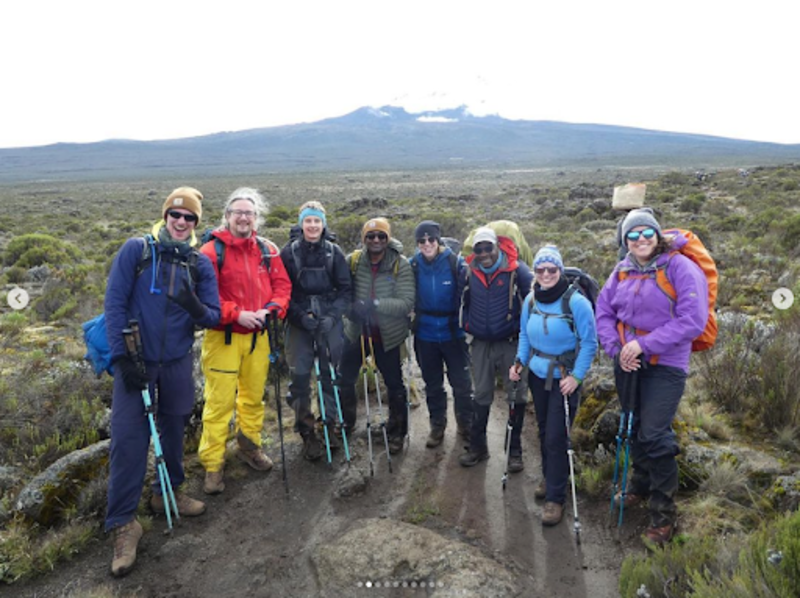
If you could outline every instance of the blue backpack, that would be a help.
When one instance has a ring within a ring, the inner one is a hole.
[[[106,329],[105,314],[103,313],[82,324],[84,341],[87,347],[87,353],[83,358],[91,363],[96,375],[100,377],[104,371],[113,376],[113,368],[110,357],[111,350],[106,335]]]

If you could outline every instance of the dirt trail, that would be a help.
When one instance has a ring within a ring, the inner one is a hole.
[[[503,442],[507,411],[497,398],[489,427],[490,460],[468,470],[457,464],[464,442],[456,438],[454,424],[448,427],[444,443],[435,450],[423,446],[428,430],[427,411],[424,405],[412,412],[412,443],[406,451],[393,459],[394,473],[389,474],[381,445],[376,445],[376,472],[364,495],[345,499],[335,498],[332,491],[346,466],[335,462],[332,471],[322,461],[314,464],[303,461],[295,435],[288,433],[287,458],[290,492],[286,497],[279,464],[267,475],[231,465],[224,494],[207,498],[208,512],[200,518],[182,521],[172,538],[158,533],[166,528],[164,517],[155,519],[152,529],[143,538],[136,567],[127,577],[114,581],[108,572],[111,549],[109,541],[97,542],[71,562],[58,565],[54,573],[21,587],[0,588],[0,592],[26,597],[80,596],[101,585],[121,596],[171,597],[226,596],[263,596],[300,597],[325,595],[325,579],[317,579],[309,557],[314,547],[334,539],[367,517],[387,517],[399,520],[413,514],[417,522],[449,538],[469,542],[510,567],[517,577],[524,596],[605,598],[617,596],[618,571],[625,552],[638,544],[628,540],[619,545],[605,524],[607,505],[580,498],[579,510],[583,527],[581,547],[576,546],[573,531],[571,505],[559,527],[543,528],[540,522],[542,503],[532,497],[539,474],[539,459],[532,413],[527,416],[523,441],[526,471],[511,476],[504,492],[501,483],[504,467]],[[360,588],[353,586],[352,596],[424,596],[428,590]],[[354,443],[354,465],[369,473],[364,433]],[[200,497],[201,469],[191,468],[193,495]],[[280,455],[276,444],[269,451],[274,458]],[[373,581],[365,570],[363,582]],[[359,424],[363,430],[364,418],[360,413]]]

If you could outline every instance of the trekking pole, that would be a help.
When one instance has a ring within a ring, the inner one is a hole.
[[[270,374],[273,378],[276,405],[278,418],[282,468],[282,476],[287,496],[289,491],[282,420],[282,409],[280,393],[280,373],[278,370],[279,350],[278,346],[279,326],[278,316],[276,310],[271,310],[268,316],[267,325],[268,338],[270,345],[270,352],[269,356],[270,364]]]
[[[332,458],[328,422],[326,417],[325,404],[319,359],[319,344],[316,336],[312,334],[312,344],[314,356],[315,372],[316,376],[320,416],[322,420],[326,451],[327,462],[329,466],[332,465]]]
[[[407,357],[407,368],[409,384],[406,395],[407,426],[406,435],[407,447],[410,447],[411,439],[411,424],[410,426],[412,404],[411,401],[412,387],[413,387],[416,395],[416,381],[413,376],[411,354],[411,347],[410,336],[407,336],[405,340]]]
[[[339,424],[341,429],[342,438],[346,461],[349,466],[351,459],[346,429],[344,425],[343,412],[341,406],[340,396],[338,386],[335,370],[333,365],[329,342],[326,340],[325,346],[326,348],[326,355],[329,367],[331,379],[331,383],[333,391]]]
[[[581,531],[581,524],[579,520],[577,504],[576,487],[574,468],[574,451],[571,440],[571,433],[569,404],[568,395],[562,393],[564,403],[565,419],[565,426],[567,446],[567,451],[569,464],[574,518],[573,529],[576,537],[576,541],[579,545],[581,541],[580,533]],[[568,374],[565,367],[561,366],[562,378],[566,378]]]
[[[622,527],[623,520],[625,499],[627,492],[628,471],[630,460],[630,439],[632,431],[633,417],[633,411],[637,388],[638,374],[636,371],[628,372],[629,379],[626,385],[628,392],[627,401],[628,405],[626,428],[624,440],[624,458],[621,485],[620,501],[619,508],[618,529]]]
[[[612,480],[611,494],[609,516],[609,524],[613,524],[616,498],[619,488],[620,463],[622,451],[622,443],[625,429],[626,417],[625,405],[623,403],[623,396],[627,396],[627,392],[629,384],[629,378],[626,376],[623,378],[624,382],[623,393],[618,393],[620,401],[620,419],[617,433],[615,437],[616,441],[615,462]]]
[[[176,521],[180,518],[175,496],[172,486],[162,448],[159,434],[155,425],[153,404],[148,388],[144,388],[141,392],[145,412],[147,417],[154,449],[156,469],[164,503],[168,527],[167,533],[171,533],[173,526],[173,514]],[[133,359],[140,371],[145,372],[145,366],[142,355],[142,344],[138,320],[129,320],[129,327],[122,330],[128,355]]]
[[[376,393],[378,410],[378,416],[383,436],[389,472],[392,473],[392,462],[389,447],[387,425],[383,410],[377,362],[375,356],[374,345],[372,337],[368,332],[368,340],[370,353],[373,361],[373,377],[376,389]]]
[[[505,470],[502,479],[502,487],[505,491],[509,474],[510,452],[510,448],[515,411],[515,401],[512,401],[510,405],[508,422],[506,428],[505,449],[506,459]],[[516,397],[517,384],[516,380],[513,385],[512,395]]]
[[[374,457],[371,426],[371,417],[368,387],[368,378],[366,360],[365,334],[363,330],[360,339],[361,343],[362,361],[361,373],[363,380],[364,395],[366,416],[366,426],[368,442],[368,450],[370,466],[370,475],[374,477]]]

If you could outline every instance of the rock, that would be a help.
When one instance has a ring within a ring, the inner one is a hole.
[[[351,594],[351,588],[370,582],[370,587],[424,587],[428,589],[427,595],[440,597],[457,596],[480,596],[484,598],[518,596],[520,591],[511,572],[500,563],[483,555],[478,549],[461,542],[455,542],[425,528],[389,519],[365,519],[356,521],[354,528],[333,542],[316,547],[311,557],[317,572],[317,578],[325,581],[322,596],[337,596]]]
[[[44,282],[49,279],[51,275],[51,271],[49,266],[45,264],[46,265],[35,266],[27,270],[25,277],[26,281],[31,282]]]
[[[342,498],[347,498],[360,495],[366,491],[368,483],[368,478],[365,473],[355,466],[351,466],[346,471],[344,475],[339,481],[334,492],[335,496]]]
[[[608,410],[603,413],[596,421],[591,430],[595,445],[612,446],[616,441],[616,436],[618,432],[620,416],[619,411],[613,410]]]
[[[780,476],[775,480],[770,493],[781,511],[795,511],[800,505],[800,472],[796,472],[791,475]]]
[[[15,509],[30,518],[45,525],[49,525],[58,519],[62,511],[75,503],[82,489],[102,473],[104,474],[108,460],[110,440],[104,440],[88,447],[68,454],[54,463],[25,486],[17,498]]]

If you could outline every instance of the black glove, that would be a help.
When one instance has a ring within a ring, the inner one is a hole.
[[[364,323],[368,321],[373,309],[373,305],[371,301],[366,301],[362,299],[359,299],[353,302],[352,313],[356,322]]]
[[[148,382],[148,378],[146,374],[140,370],[140,369],[130,356],[122,356],[113,362],[115,375],[120,375],[125,387],[128,392],[134,392],[141,391],[147,388]]]
[[[181,287],[176,295],[168,295],[168,298],[172,300],[187,312],[193,319],[198,320],[203,318],[206,312],[205,307],[191,289],[188,279],[182,279]]]
[[[306,313],[301,317],[300,322],[304,329],[310,332],[316,331],[319,325],[319,321],[310,313]]]
[[[318,332],[323,335],[329,334],[335,325],[336,321],[333,317],[329,316],[325,316],[320,319],[319,323]]]

